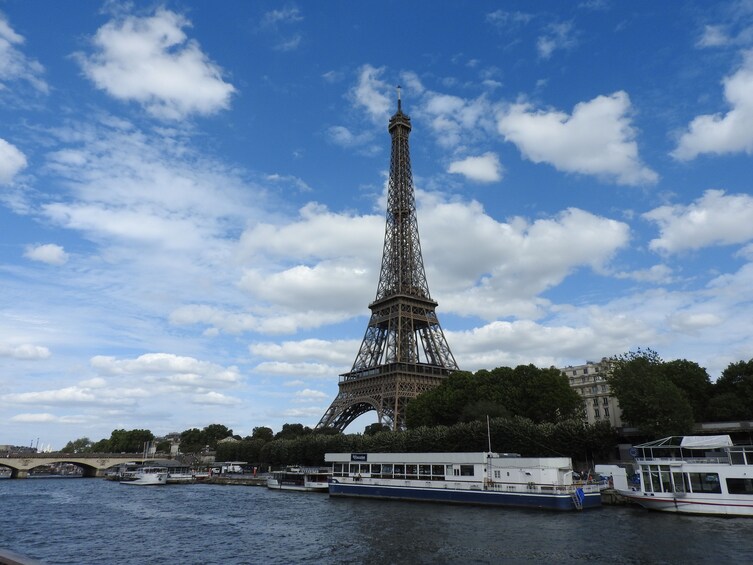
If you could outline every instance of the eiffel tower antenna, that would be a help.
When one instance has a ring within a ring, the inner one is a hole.
[[[343,430],[358,417],[369,411],[376,411],[379,422],[389,425],[393,430],[404,429],[407,403],[421,393],[436,387],[458,367],[448,345],[435,312],[437,304],[430,296],[420,246],[408,137],[411,130],[410,117],[402,112],[400,86],[397,86],[398,110],[390,119],[388,129],[392,139],[385,235],[381,269],[375,300],[369,305],[371,316],[361,345],[351,371],[340,375],[339,393],[316,427]]]

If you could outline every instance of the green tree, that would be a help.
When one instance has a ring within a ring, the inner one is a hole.
[[[110,438],[101,440],[93,444],[91,448],[91,452],[108,453],[139,453],[144,452],[145,444],[154,440],[154,436],[150,430],[137,429],[131,430],[119,429],[112,432]]]
[[[662,372],[683,394],[692,408],[694,420],[702,423],[707,417],[707,410],[713,387],[706,369],[693,362],[683,359],[663,363]]]
[[[84,437],[71,441],[70,441],[60,450],[64,453],[84,453],[91,452],[93,444],[90,439],[86,437]]]
[[[381,423],[377,422],[366,426],[364,430],[364,435],[372,436],[378,433],[385,431],[390,431],[390,427],[388,425]]]
[[[711,419],[715,421],[748,420],[753,419],[753,359],[751,360],[732,363],[724,370],[713,386],[713,396],[709,407]]]
[[[282,430],[275,435],[275,439],[294,439],[303,436],[311,434],[312,430],[308,427],[306,427],[299,423],[291,424],[283,424]]]
[[[623,420],[639,428],[642,433],[654,437],[685,434],[691,431],[694,424],[692,407],[686,396],[664,372],[664,362],[654,350],[640,350],[612,358],[613,368],[607,379],[613,394],[617,397],[622,411]]]
[[[261,440],[265,442],[271,441],[274,437],[274,433],[272,429],[268,427],[253,427],[251,438]]]

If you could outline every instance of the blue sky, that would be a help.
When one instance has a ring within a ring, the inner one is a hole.
[[[349,371],[364,334],[379,275],[390,139],[386,128],[401,84],[404,110],[412,117],[411,147],[421,240],[429,285],[445,335],[460,367],[467,370],[524,364],[562,367],[649,346],[665,358],[698,361],[715,379],[729,363],[753,357],[753,2],[427,2],[69,2],[8,0],[0,3],[0,417],[0,443],[62,446],[68,439],[108,437],[113,428],[149,428],[157,435],[220,422],[247,436],[254,426],[315,425],[337,393],[338,374]],[[372,413],[356,421],[348,432],[375,421]]]

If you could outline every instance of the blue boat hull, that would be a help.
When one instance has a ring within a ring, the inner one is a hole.
[[[475,490],[458,490],[435,488],[423,488],[343,483],[331,482],[329,486],[329,496],[373,498],[465,504],[472,504],[571,511],[576,509],[575,503],[569,494],[555,494],[515,493]],[[600,493],[587,493],[582,498],[582,509],[601,507]]]

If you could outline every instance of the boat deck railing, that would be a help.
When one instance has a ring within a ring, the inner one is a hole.
[[[427,480],[393,479],[385,480],[376,478],[351,476],[352,477],[335,477],[337,481],[358,483],[366,485],[388,485],[400,487],[427,488],[447,490],[459,490],[484,491],[533,494],[573,494],[579,487],[585,493],[597,493],[605,488],[608,484],[599,482],[589,483],[575,483],[567,485],[538,484],[533,482],[527,483],[505,483],[490,481],[483,483],[476,481],[445,481],[441,483],[437,481]]]
[[[635,458],[638,463],[654,463],[659,464],[677,462],[700,464],[730,464],[730,458],[725,456],[715,457],[692,457],[670,456],[668,457],[637,457]]]

